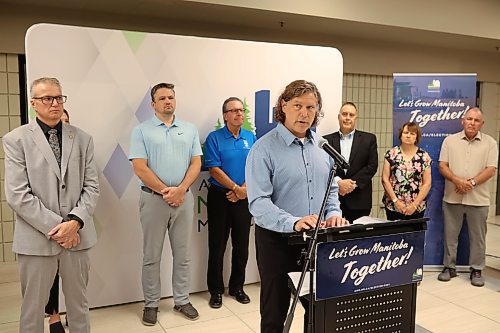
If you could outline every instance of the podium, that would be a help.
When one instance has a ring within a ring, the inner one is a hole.
[[[316,292],[312,295],[303,296],[313,303],[313,332],[357,333],[380,332],[402,333],[415,332],[416,293],[418,282],[422,280],[423,272],[423,255],[427,218],[411,220],[349,225],[344,227],[319,230],[314,264]],[[291,234],[289,238],[289,244],[303,244],[308,241],[303,234]]]

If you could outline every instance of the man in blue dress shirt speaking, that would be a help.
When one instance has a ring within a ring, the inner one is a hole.
[[[247,157],[246,170],[247,192],[250,212],[254,216],[256,227],[256,241],[257,261],[261,282],[260,306],[261,320],[261,333],[269,333],[282,332],[290,300],[291,291],[288,287],[287,273],[302,270],[297,262],[300,257],[302,246],[289,245],[282,233],[298,232],[314,228],[318,222],[323,227],[341,226],[347,224],[340,209],[337,184],[327,189],[328,174],[335,162],[317,145],[321,137],[311,130],[323,115],[321,94],[313,83],[298,79],[288,85],[278,99],[275,111],[275,117],[279,124],[255,143]],[[329,195],[324,216],[318,217],[324,195],[329,190]]]

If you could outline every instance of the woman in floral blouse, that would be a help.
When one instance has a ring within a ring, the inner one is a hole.
[[[419,127],[413,122],[407,122],[399,129],[399,137],[401,144],[392,148],[386,153],[382,175],[382,182],[385,190],[383,201],[386,211],[387,220],[405,220],[419,218],[423,217],[426,208],[426,204],[425,200],[431,186],[431,159],[428,153],[417,146],[421,138],[421,132]]]

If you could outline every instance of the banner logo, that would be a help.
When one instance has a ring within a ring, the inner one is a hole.
[[[438,93],[440,92],[441,83],[440,80],[435,79],[437,80],[432,80],[427,86],[428,92],[433,93],[433,92]]]

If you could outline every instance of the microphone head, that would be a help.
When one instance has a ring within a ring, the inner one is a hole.
[[[326,144],[328,144],[328,141],[326,139],[322,138],[321,137],[318,141],[318,147],[322,149],[323,149],[323,145]]]

